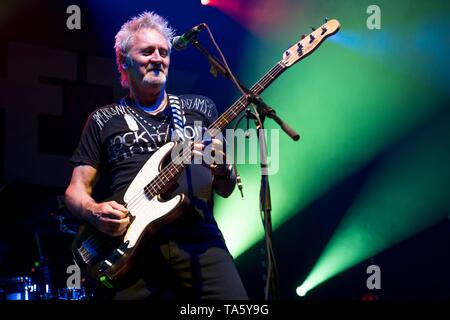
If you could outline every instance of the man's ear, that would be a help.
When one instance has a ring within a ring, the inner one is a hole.
[[[128,59],[125,55],[125,57],[123,57],[122,63],[121,65],[124,70],[127,70],[129,65],[128,63]]]

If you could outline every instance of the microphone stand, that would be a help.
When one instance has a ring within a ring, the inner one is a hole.
[[[249,103],[253,103],[259,108],[258,113],[262,114],[274,120],[281,128],[291,139],[295,141],[299,140],[300,135],[285,122],[280,119],[276,114],[275,110],[267,105],[260,96],[251,92],[240,80],[236,78],[237,83],[242,91],[249,95],[248,100],[250,100]],[[230,74],[223,64],[210,54],[206,48],[201,44],[197,38],[192,41],[192,45],[205,55],[213,68],[217,71],[225,78],[233,82],[233,80]]]
[[[278,300],[280,297],[278,281],[278,274],[276,265],[276,261],[273,250],[272,242],[272,238],[271,201],[267,156],[267,145],[264,132],[264,122],[266,114],[264,107],[265,104],[259,96],[255,95],[251,95],[248,99],[248,101],[255,104],[258,115],[253,114],[249,115],[252,112],[247,112],[247,117],[256,118],[255,123],[256,123],[257,133],[259,143],[260,155],[261,180],[260,193],[260,210],[263,214],[263,222],[265,233],[265,238],[267,258],[267,275],[265,293],[265,300]]]
[[[208,50],[203,46],[197,38],[196,38],[192,41],[192,45],[199,50],[202,54],[206,56],[211,65],[211,67],[217,71],[225,78],[231,81],[233,81],[233,80],[229,72],[223,64],[210,54]],[[239,79],[236,79],[240,88],[240,91],[245,91],[243,92],[249,93],[250,91],[246,86],[239,81]]]
[[[267,105],[260,96],[252,92],[236,78],[235,79],[240,90],[246,94],[248,103],[252,103],[256,106],[255,115],[247,109],[246,116],[255,120],[258,133],[258,139],[260,148],[261,176],[260,201],[260,210],[263,214],[263,223],[265,231],[265,240],[266,244],[268,265],[267,272],[267,278],[265,292],[265,300],[274,300],[280,298],[278,282],[278,277],[276,263],[272,245],[272,239],[271,202],[269,181],[268,176],[267,153],[267,146],[264,133],[264,121],[266,116],[274,120],[289,137],[296,141],[300,138],[299,134],[277,116],[275,110]],[[200,42],[196,37],[192,41],[192,45],[199,50],[202,54],[206,56],[212,68],[219,72],[225,78],[234,82],[229,72],[225,66],[208,52],[208,51]]]
[[[41,297],[41,299],[49,300],[52,296],[51,280],[51,276],[47,258],[43,254],[42,250],[38,231],[35,231],[34,235],[38,251],[39,257],[39,262],[40,264],[38,269],[40,272],[38,281]]]

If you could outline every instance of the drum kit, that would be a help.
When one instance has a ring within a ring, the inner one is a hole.
[[[34,233],[34,240],[39,257],[38,261],[35,261],[29,273],[25,275],[21,274],[9,277],[0,277],[0,301],[11,300],[93,300],[94,296],[92,290],[89,290],[87,285],[83,282],[77,287],[64,287],[60,285],[66,281],[56,281],[52,275],[49,261],[57,259],[49,259],[44,257],[41,245],[40,234],[37,230]],[[59,227],[58,233],[62,233],[65,235],[74,235],[78,226],[70,219],[66,211],[62,210],[55,213],[51,213],[52,218],[57,221]]]
[[[57,289],[54,294],[48,285],[41,287],[30,277],[19,276],[20,277],[0,278],[0,300],[92,300],[93,296],[84,288],[65,288]]]

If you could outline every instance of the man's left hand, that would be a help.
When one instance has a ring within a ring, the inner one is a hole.
[[[223,150],[223,144],[221,140],[214,138],[210,140],[206,140],[199,143],[195,143],[193,151],[194,157],[194,163],[200,163],[199,159],[196,162],[195,158],[201,158],[201,163],[211,169],[213,175],[218,176],[226,176],[228,168],[226,159],[226,155]]]

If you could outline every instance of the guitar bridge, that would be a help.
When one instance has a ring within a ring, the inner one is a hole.
[[[87,264],[97,255],[97,251],[95,249],[91,244],[91,243],[87,241],[83,241],[82,244],[77,250],[79,254],[83,260],[83,262]]]

